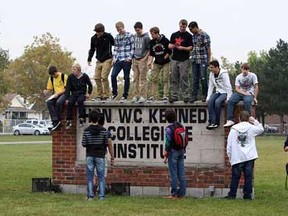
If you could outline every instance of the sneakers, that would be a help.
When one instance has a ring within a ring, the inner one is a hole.
[[[116,95],[112,95],[111,100],[116,100],[116,99],[118,95],[119,94],[114,94]]]
[[[213,128],[213,123],[209,123],[206,127],[207,130],[212,130]]]
[[[193,103],[198,100],[196,95],[192,95],[191,100],[190,98],[190,103]]]
[[[189,102],[189,98],[184,98],[183,102],[186,103],[188,103]]]
[[[120,101],[120,103],[123,103],[127,101],[127,97],[125,97],[123,96]]]
[[[146,101],[146,98],[142,96],[141,95],[138,101],[140,103],[142,103]]]
[[[131,101],[133,103],[137,102],[138,100],[137,96],[134,96]]]
[[[175,102],[179,100],[175,98],[170,98],[169,101],[169,103],[174,103]]]
[[[163,98],[163,102],[166,103],[169,101],[169,98],[165,96]]]
[[[233,126],[235,123],[234,121],[230,120],[229,119],[223,127],[224,127],[224,128]]]
[[[101,97],[97,97],[91,100],[99,102],[101,101]]]
[[[55,131],[58,127],[59,129],[59,127],[61,124],[61,123],[58,119],[58,121],[53,121],[52,125],[53,123],[53,126],[51,130],[51,131]]]
[[[79,120],[79,126],[82,127],[84,126],[84,120],[85,119],[81,118]]]
[[[219,127],[219,124],[215,123],[209,123],[206,127],[207,130],[210,130],[215,129]]]
[[[155,98],[152,96],[148,98],[147,102],[151,102],[155,101]]]
[[[207,95],[203,95],[202,98],[202,102],[206,102]]]
[[[65,129],[67,129],[67,130],[71,128],[72,127],[72,123],[71,120],[67,120]]]

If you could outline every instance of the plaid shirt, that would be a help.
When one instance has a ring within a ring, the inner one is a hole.
[[[131,33],[127,32],[125,32],[124,35],[117,34],[115,38],[115,42],[113,58],[116,62],[117,60],[121,61],[128,60],[132,60],[133,54],[134,56],[135,45],[134,41],[135,41],[134,37]]]
[[[200,34],[193,34],[192,39],[193,46],[192,55],[192,62],[195,63],[199,64],[204,63],[208,63],[208,48],[210,48],[211,41],[210,40],[210,36],[206,33],[203,31],[202,30]]]

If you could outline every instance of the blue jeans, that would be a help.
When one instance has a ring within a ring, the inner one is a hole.
[[[46,102],[49,112],[50,116],[52,121],[59,121],[61,120],[61,116],[62,108],[66,98],[65,99],[65,94],[63,94],[58,97],[58,98],[50,100]]]
[[[227,97],[227,95],[225,92],[224,94],[218,93],[213,93],[209,99],[208,104],[209,119],[209,123],[214,123],[219,125],[220,123],[220,117],[221,113],[222,105],[225,101]]]
[[[244,175],[244,186],[243,191],[244,195],[243,197],[244,199],[248,199],[252,198],[253,177],[254,161],[256,160],[252,160],[248,161],[233,165],[232,168],[232,177],[230,186],[230,190],[228,194],[231,197],[236,197],[237,190],[239,182],[241,175],[241,171],[243,171]]]
[[[184,197],[186,193],[186,179],[185,175],[184,158],[184,149],[180,150],[177,150],[171,149],[169,153],[168,159],[168,163],[170,175],[171,193],[172,196]],[[177,189],[178,181],[179,179],[180,186],[179,190]]]
[[[79,116],[79,118],[84,118],[86,117],[85,113],[84,104],[85,99],[86,101],[86,96],[83,94],[78,95],[78,94],[76,95],[70,95],[68,101],[68,106],[67,115],[66,119],[68,120],[72,120],[73,108],[73,107],[77,101],[77,103]]]
[[[251,112],[251,108],[253,100],[254,100],[254,96],[252,94],[248,96],[237,93],[233,93],[228,102],[227,115],[227,119],[230,120],[234,121],[234,108],[237,103],[242,100],[243,100],[245,109],[247,111],[250,113]]]
[[[206,63],[200,64],[192,63],[193,81],[193,89],[192,96],[196,96],[197,98],[199,87],[199,79],[201,79],[202,89],[202,95],[205,96],[207,95],[208,88],[207,77],[207,67],[208,67]]]
[[[86,158],[86,162],[87,182],[87,197],[90,198],[94,198],[95,195],[93,191],[93,181],[95,166],[96,168],[97,176],[99,187],[99,199],[104,199],[105,197],[105,158],[103,158],[87,156]]]
[[[130,82],[130,78],[131,62],[123,61],[116,61],[114,64],[111,76],[112,89],[112,93],[113,95],[117,95],[118,94],[117,77],[121,70],[123,69],[124,75],[124,88],[123,97],[127,98],[128,97]]]

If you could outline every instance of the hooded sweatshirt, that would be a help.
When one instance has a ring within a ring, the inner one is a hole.
[[[96,125],[92,124],[86,128],[83,133],[82,142],[82,146],[86,148],[86,157],[90,156],[91,157],[97,157],[104,158],[106,153],[108,144],[107,131],[105,128],[99,125]]]
[[[135,45],[134,58],[136,59],[140,59],[146,56],[146,55],[149,51],[150,47],[150,38],[148,34],[149,33],[145,33],[141,35],[140,36],[136,34],[135,35]]]
[[[213,92],[213,91],[215,87],[215,92],[221,93],[222,94],[226,93],[227,94],[227,98],[226,100],[228,101],[232,94],[232,89],[231,85],[228,71],[221,71],[221,69],[217,77],[216,75],[215,77],[214,73],[210,72],[209,77],[209,83],[208,92],[206,100],[208,101]]]
[[[155,57],[155,61],[154,61],[156,64],[163,65],[170,62],[170,58],[169,57],[165,59],[164,60],[164,56],[168,53],[170,56],[172,52],[172,50],[168,48],[169,42],[169,41],[162,33],[158,39],[152,39],[150,45],[150,55],[154,57]]]
[[[227,145],[227,154],[229,158],[231,166],[237,164],[255,159],[259,158],[258,157],[255,140],[255,137],[263,133],[264,129],[262,125],[256,119],[253,126],[251,123],[247,122],[241,122],[233,126],[230,131],[228,136]]]

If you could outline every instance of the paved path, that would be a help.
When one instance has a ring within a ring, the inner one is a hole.
[[[0,145],[11,144],[49,144],[53,142],[51,141],[22,141],[10,142],[6,141],[8,142],[0,142]]]

